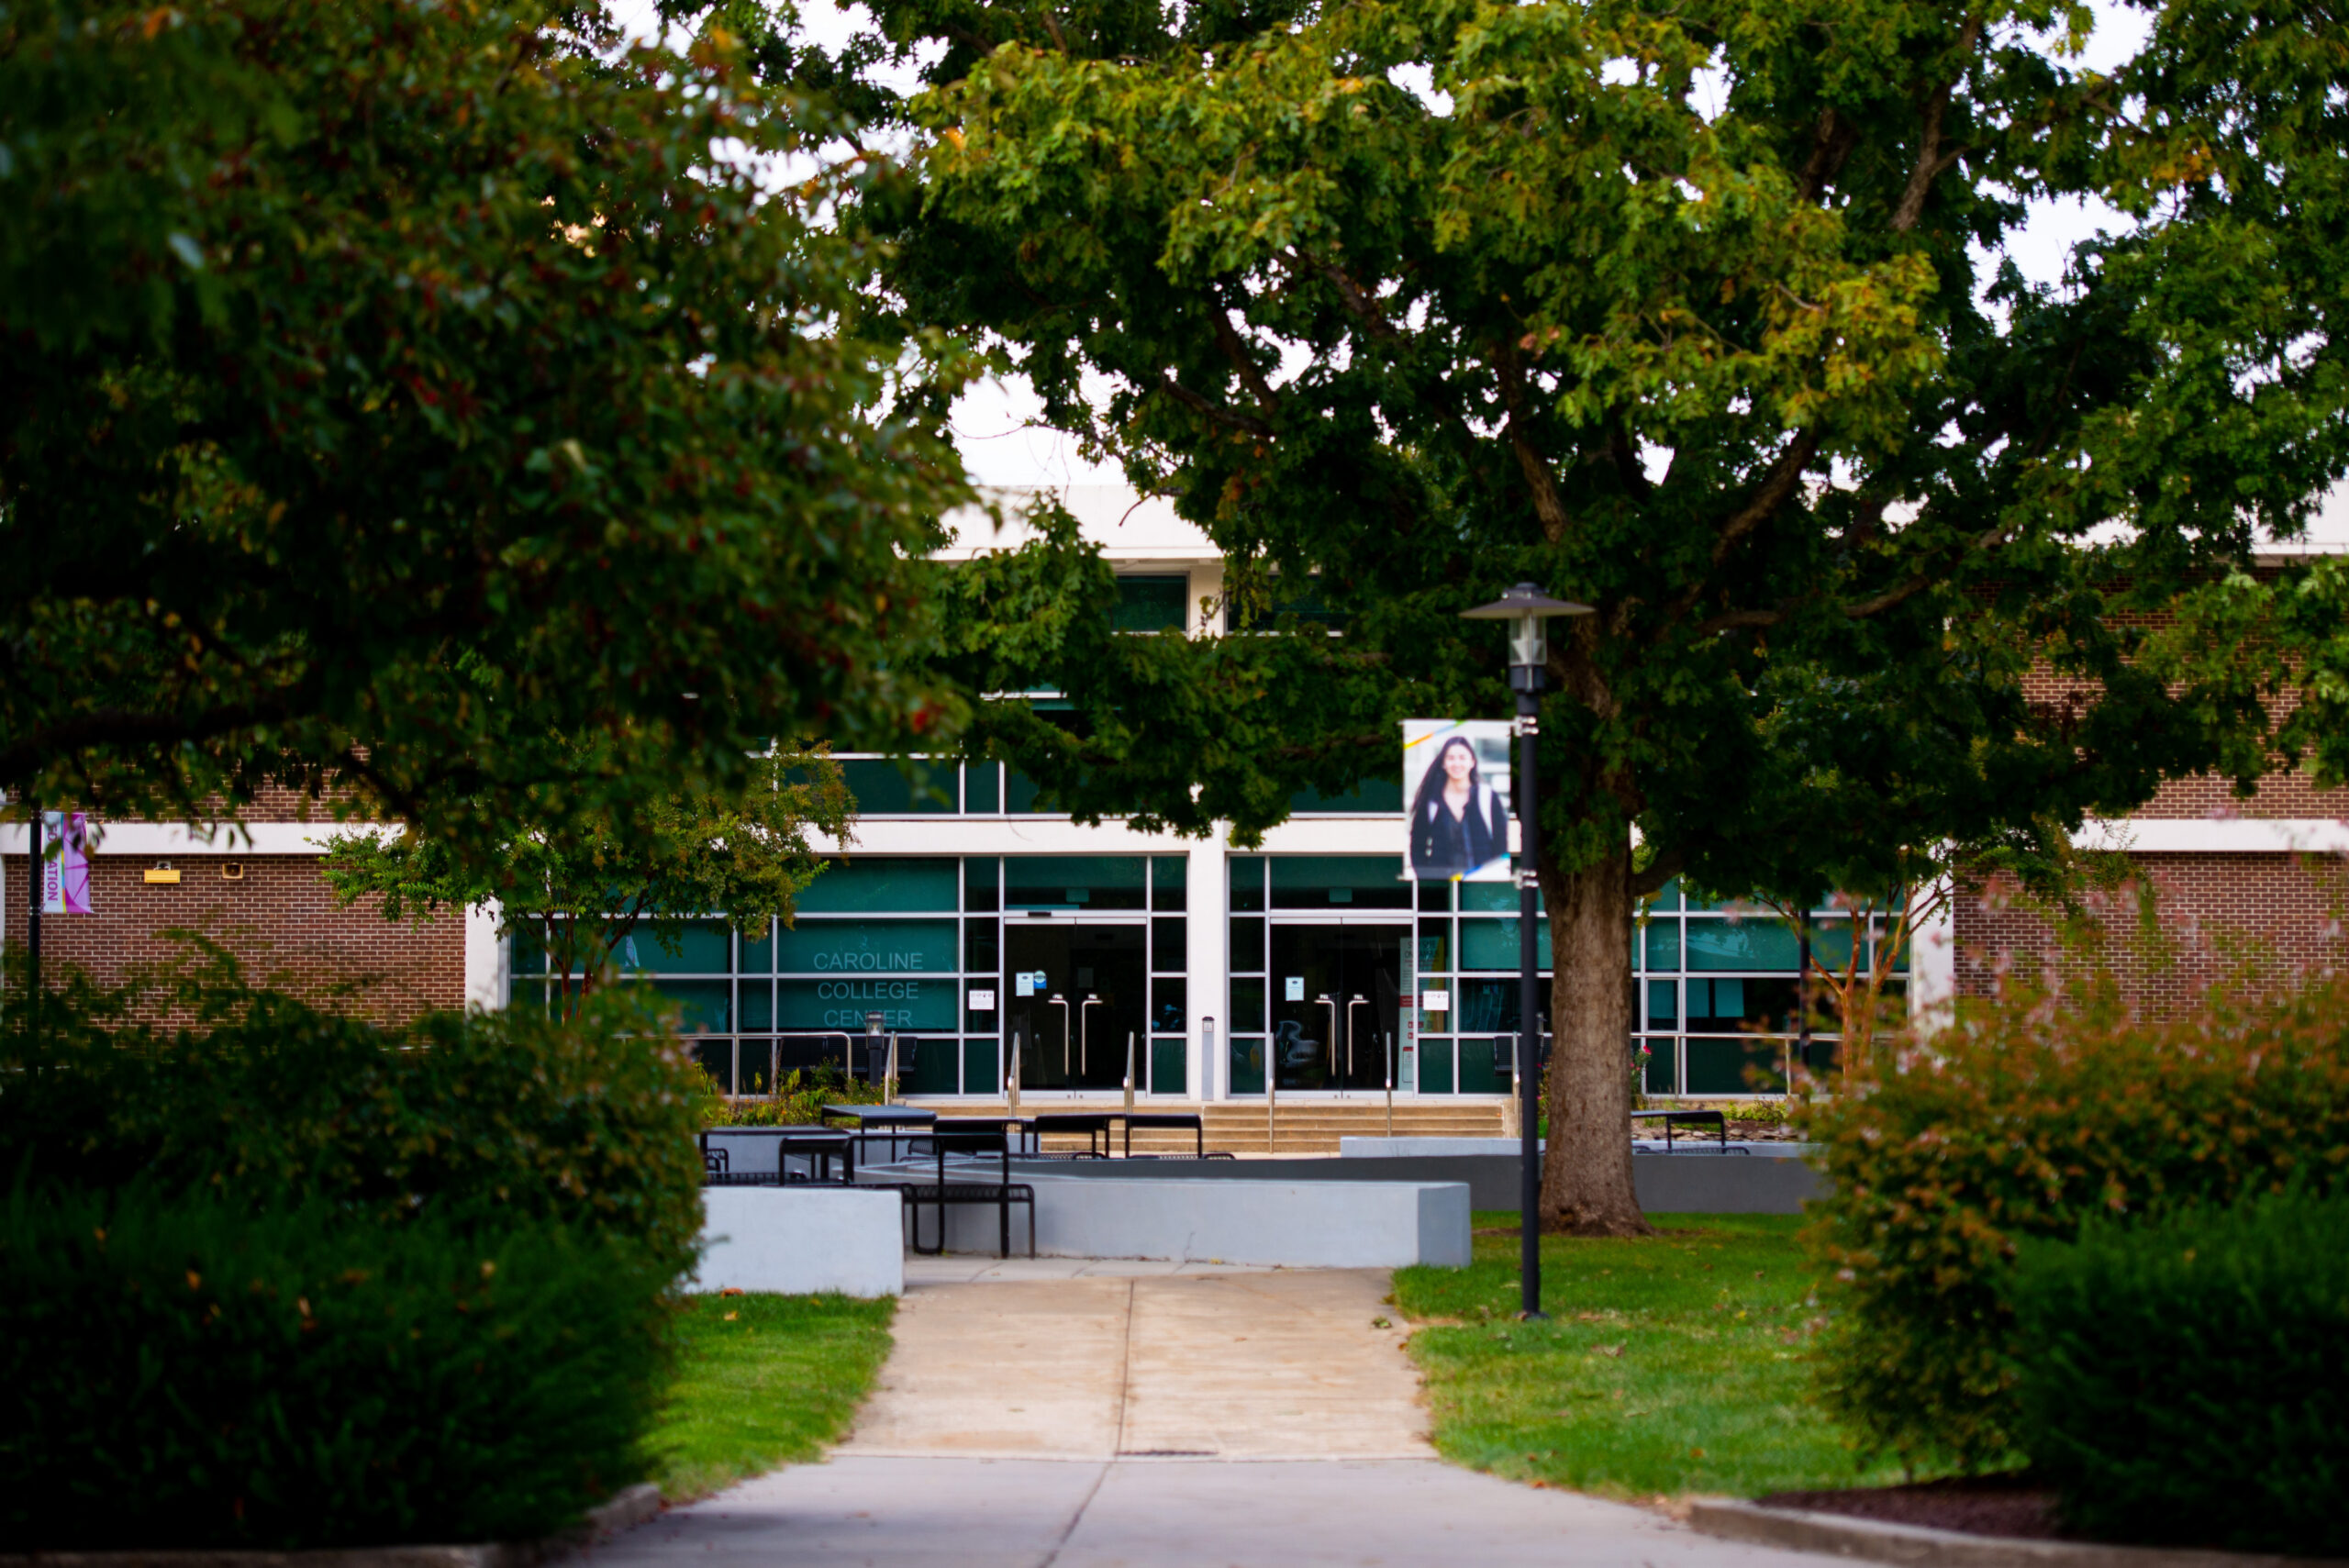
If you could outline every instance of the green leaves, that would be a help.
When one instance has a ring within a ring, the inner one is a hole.
[[[840,771],[824,748],[774,747],[754,759],[751,777],[737,790],[654,794],[640,801],[625,826],[614,817],[569,821],[553,806],[507,824],[498,840],[459,846],[408,831],[391,839],[366,831],[329,838],[324,874],[340,904],[377,899],[386,919],[419,922],[495,905],[504,933],[543,945],[552,976],[576,976],[580,993],[607,979],[618,944],[640,929],[672,950],[684,925],[712,914],[725,917],[756,942],[774,921],[793,922],[796,895],[826,868],[824,839],[835,846],[852,838],[854,806]],[[551,738],[563,778],[612,776],[656,769],[658,761],[596,737],[583,743]],[[567,1017],[579,998],[566,990],[561,1010]]]
[[[757,88],[724,45],[583,52],[563,28],[596,16],[381,1],[297,17],[273,0],[225,0],[174,13],[32,0],[0,30],[0,195],[17,214],[0,242],[0,535],[17,567],[0,594],[0,783],[126,812],[191,813],[290,786],[338,814],[395,814],[457,848],[498,843],[513,820],[632,819],[648,793],[742,785],[762,737],[804,729],[873,747],[953,720],[955,701],[886,653],[924,633],[917,559],[963,487],[930,414],[960,373],[871,304],[871,243],[825,216],[844,198],[887,185],[885,163],[857,159],[770,193],[758,165],[807,153],[831,123],[800,99]],[[587,772],[550,733],[601,743]]]

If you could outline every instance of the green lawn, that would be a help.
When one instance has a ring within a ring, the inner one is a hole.
[[[678,1378],[670,1406],[653,1439],[659,1464],[653,1478],[672,1502],[700,1496],[783,1463],[812,1460],[844,1434],[889,1350],[894,1300],[863,1301],[837,1296],[744,1295],[692,1296],[680,1318]]]
[[[1478,1213],[1473,1263],[1465,1270],[1412,1267],[1395,1273],[1395,1304],[1420,1327],[1408,1342],[1427,1378],[1438,1450],[1451,1460],[1507,1477],[1627,1497],[1711,1494],[1753,1496],[1775,1490],[1899,1479],[1896,1466],[1861,1467],[1848,1436],[1806,1399],[1805,1348],[1815,1317],[1806,1264],[1794,1240],[1798,1216],[1652,1216],[1663,1235],[1650,1240],[1542,1240],[1543,1305],[1554,1322],[1517,1323],[1519,1240],[1515,1213]]]

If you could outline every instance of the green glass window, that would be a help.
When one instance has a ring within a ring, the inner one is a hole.
[[[873,817],[948,813],[954,812],[955,767],[917,759],[845,759],[838,763],[861,814]]]
[[[1418,925],[1417,971],[1423,975],[1442,975],[1451,973],[1450,920],[1421,918]]]
[[[645,925],[621,940],[616,959],[623,973],[655,973],[668,974],[728,974],[733,971],[732,932],[722,921],[696,922],[663,929]]]
[[[1460,921],[1461,968],[1464,971],[1516,971],[1520,964],[1519,919],[1464,919]],[[1553,963],[1550,925],[1546,920],[1537,922],[1536,934],[1539,967],[1547,971]]]
[[[1153,1033],[1181,1033],[1186,1029],[1186,980],[1181,976],[1158,976],[1151,981],[1152,1012],[1149,1029]]]
[[[1118,602],[1111,619],[1114,629],[1122,632],[1184,631],[1187,625],[1189,585],[1188,574],[1121,574],[1117,578]]]
[[[1768,917],[1748,917],[1742,918],[1691,918],[1687,922],[1687,970],[1694,971],[1779,970],[1793,972],[1798,968],[1798,941],[1795,931],[1783,921]]]
[[[1460,907],[1463,913],[1496,913],[1517,914],[1520,908],[1520,890],[1510,882],[1463,882],[1457,884],[1460,895]],[[1538,912],[1546,912],[1546,900],[1537,893],[1536,906]]]
[[[1236,973],[1262,973],[1265,966],[1265,921],[1259,917],[1233,917],[1230,922],[1230,938],[1232,970]]]
[[[1265,983],[1262,977],[1236,978],[1230,982],[1231,1008],[1230,1029],[1235,1034],[1263,1031],[1265,1027]]]
[[[663,999],[677,1006],[681,1018],[681,1033],[728,1032],[732,1029],[731,984],[726,981],[656,981],[651,988]]]
[[[1006,813],[1013,815],[1045,814],[1059,808],[1049,804],[1039,804],[1040,785],[1018,770],[1006,764],[1005,773]]]
[[[1678,1009],[1678,983],[1675,981],[1652,981],[1646,984],[1648,1028],[1669,1030],[1676,1027]]]
[[[1326,795],[1310,788],[1295,793],[1289,800],[1291,815],[1338,814],[1353,815],[1401,814],[1404,808],[1400,773],[1390,777],[1377,777],[1361,781],[1350,789],[1337,795]]]
[[[1681,967],[1680,939],[1681,921],[1673,917],[1650,917],[1643,930],[1644,967],[1653,970],[1676,971]]]
[[[1411,908],[1413,884],[1402,880],[1403,862],[1399,856],[1274,856],[1269,861],[1272,905],[1275,908],[1297,909],[1343,907],[1381,908]]]
[[[1001,811],[1001,769],[998,763],[990,762],[972,764],[964,770],[964,810],[969,814],[992,815]]]
[[[1814,917],[1810,926],[1811,952],[1814,964],[1834,973],[1841,973],[1852,959],[1853,924],[1848,918]]]
[[[1013,856],[1005,858],[1005,908],[1009,909],[1044,908],[1138,910],[1144,906],[1148,859],[1138,856]]]
[[[879,974],[952,973],[956,972],[956,924],[952,918],[933,920],[906,919],[807,919],[778,935],[778,971],[786,974],[863,973]]]
[[[833,862],[798,897],[798,909],[807,914],[956,911],[959,869],[953,858],[872,857]]]
[[[1180,855],[1151,857],[1152,908],[1163,911],[1179,911],[1186,908],[1188,857]]]
[[[1264,887],[1265,856],[1233,856],[1227,862],[1231,913],[1262,912],[1265,907]]]
[[[964,862],[964,909],[972,913],[993,912],[998,908],[998,890],[1000,876],[1000,862],[996,857],[971,857]]]
[[[763,974],[773,973],[774,943],[776,930],[780,929],[776,922],[770,921],[765,934],[754,941],[744,936],[740,942],[738,959],[740,973]]]
[[[1264,1042],[1263,1039],[1234,1036],[1229,1040],[1229,1062],[1228,1077],[1230,1091],[1236,1095],[1262,1095],[1264,1091]]]
[[[1187,920],[1183,916],[1154,917],[1152,922],[1152,968],[1153,973],[1184,973],[1187,967]]]
[[[868,1011],[882,1012],[885,1029],[948,1033],[957,1030],[959,981],[950,976],[924,978],[861,975],[833,979],[785,981],[776,984],[778,1027],[786,1030],[862,1032]]]

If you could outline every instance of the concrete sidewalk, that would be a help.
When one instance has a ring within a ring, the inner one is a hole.
[[[1256,1271],[929,1285],[908,1291],[894,1325],[895,1350],[842,1453],[860,1456],[1094,1459],[1150,1456],[1279,1459],[1431,1457],[1416,1375],[1395,1329],[1378,1329],[1389,1280],[1385,1271]]]
[[[1694,1533],[1644,1510],[1574,1494],[1522,1487],[1431,1460],[1308,1462],[1160,1461],[1074,1462],[858,1457],[845,1452],[820,1465],[789,1467],[640,1527],[591,1554],[592,1568],[636,1568],[687,1562],[716,1568],[1791,1568],[1844,1561],[1734,1543]]]
[[[1210,1266],[949,1259],[909,1267],[891,1356],[850,1440],[825,1463],[784,1469],[640,1527],[590,1554],[595,1568],[688,1562],[731,1568],[1264,1568],[1422,1564],[1437,1568],[1762,1568],[1832,1561],[1702,1537],[1638,1507],[1502,1482],[1434,1459],[1417,1375],[1389,1319],[1386,1271],[1217,1269]]]

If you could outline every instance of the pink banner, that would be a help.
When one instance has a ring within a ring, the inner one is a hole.
[[[41,832],[43,894],[43,913],[92,914],[91,869],[88,854],[88,824],[85,813],[43,812]]]

